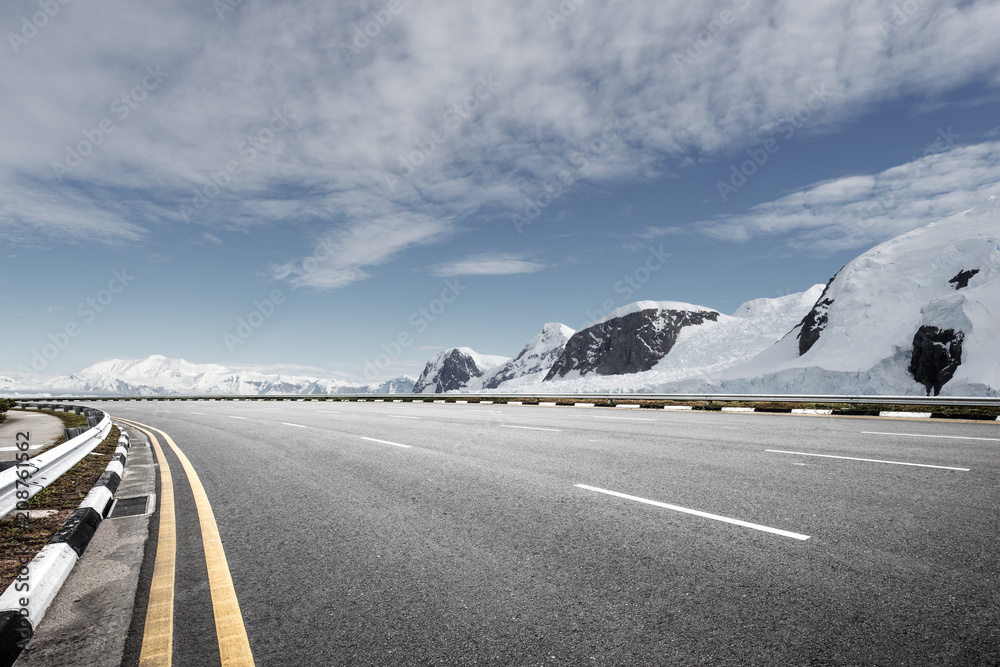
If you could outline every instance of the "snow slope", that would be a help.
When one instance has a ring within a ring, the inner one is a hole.
[[[815,285],[807,291],[777,298],[752,300],[740,306],[731,317],[723,315],[715,322],[705,322],[701,327],[690,327],[682,330],[673,349],[652,371],[663,378],[678,379],[715,372],[752,359],[762,351],[772,346],[794,327],[811,308],[823,290],[823,285]]]
[[[705,382],[658,388],[667,391],[699,391],[924,395],[929,388],[915,380],[910,367],[916,353],[947,356],[949,344],[920,342],[921,332],[936,331],[960,343],[960,359],[953,376],[940,388],[943,395],[1000,395],[1000,218],[1000,202],[994,197],[973,209],[894,238],[861,255],[842,269],[828,286],[814,313],[774,346],[746,363],[720,371]]]
[[[543,378],[561,354],[567,342],[576,332],[568,326],[558,323],[546,323],[539,334],[532,338],[522,349],[518,355],[500,366],[483,381],[483,389],[494,389],[518,379],[523,383],[531,383],[538,374]]]
[[[636,313],[651,311],[666,312],[670,311],[685,312],[700,312],[713,313],[718,312],[713,309],[702,306],[676,301],[662,301],[644,300],[631,303],[616,309],[606,316],[588,325],[589,328]]]

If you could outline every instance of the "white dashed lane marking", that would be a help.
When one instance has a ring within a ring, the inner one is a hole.
[[[562,429],[547,428],[539,427],[520,426],[514,425],[505,425],[501,424],[500,426],[506,428],[510,428],[530,430],[548,431],[555,432],[561,432]]]
[[[384,444],[398,447],[403,448],[412,448],[411,445],[402,444],[373,438],[360,436],[362,440]]]
[[[804,456],[818,457],[845,460],[909,466],[950,470],[957,471],[970,471],[970,469],[937,465],[923,464],[904,462],[851,457],[810,453],[784,451],[780,450],[765,450],[766,452]]]
[[[923,434],[897,433],[883,432],[861,432],[862,434],[885,435],[891,436],[912,437],[937,438],[954,439],[966,440],[985,441],[1000,442],[1000,438],[989,438],[962,436],[935,435]]]
[[[670,510],[752,529],[791,538],[802,541],[810,539],[810,536],[731,518],[669,504],[582,484],[574,485],[579,488],[625,499]]]

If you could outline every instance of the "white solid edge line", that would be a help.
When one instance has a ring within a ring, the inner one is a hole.
[[[293,423],[285,422],[280,422],[281,424],[300,428],[308,428],[308,426]]]
[[[787,451],[777,450],[765,450],[766,452],[787,454],[848,460],[910,466],[960,471],[970,471],[970,469],[963,468],[934,465],[872,459],[842,456]]]
[[[634,496],[587,485],[576,483],[576,487],[659,507],[679,512],[719,521],[791,538],[804,541],[810,539],[810,536],[783,530],[717,515]]]
[[[603,416],[594,416],[595,419],[620,420],[641,421],[657,421],[656,419],[650,418],[639,418],[625,417]]]
[[[390,445],[403,448],[412,448],[412,446],[373,438],[361,436],[359,436],[361,439],[378,443]]]
[[[522,426],[512,425],[507,425],[501,424],[500,427],[531,430],[535,430],[557,432],[561,432],[563,429],[558,429],[539,427]]]
[[[860,432],[864,434],[889,435],[893,436],[914,437],[942,438],[951,439],[956,439],[1000,442],[1000,439],[994,438],[969,437],[963,436],[934,435],[924,434],[894,433],[886,432]]]

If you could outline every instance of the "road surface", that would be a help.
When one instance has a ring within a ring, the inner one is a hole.
[[[98,403],[115,416],[161,429],[187,455],[211,503],[250,648],[257,665],[968,665],[1000,663],[1000,569],[995,541],[1000,532],[1000,426],[994,424],[587,408],[389,403],[188,401]],[[175,491],[177,534],[173,664],[190,666],[221,664],[201,530],[188,478],[178,457],[164,444]]]

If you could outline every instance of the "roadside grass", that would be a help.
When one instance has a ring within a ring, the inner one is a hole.
[[[952,406],[934,406],[899,403],[810,403],[771,401],[731,401],[709,400],[695,401],[627,399],[590,399],[580,398],[601,407],[612,407],[620,405],[636,405],[648,409],[661,409],[666,406],[691,406],[693,410],[712,411],[720,411],[725,407],[745,407],[754,408],[759,412],[787,413],[794,409],[807,409],[832,410],[834,415],[853,416],[878,416],[882,411],[931,413],[934,419],[984,420],[995,421],[1000,414],[1000,407]],[[495,402],[500,405],[512,401],[519,401],[525,405],[536,405],[541,399],[534,397],[496,397]],[[559,405],[573,405],[572,401],[552,398]]]
[[[77,414],[73,412],[56,411],[47,409],[38,410],[36,409],[14,408],[13,410],[21,412],[40,413],[56,417],[63,421],[65,428],[88,427],[87,418],[83,415]]]
[[[25,564],[44,547],[86,496],[105,470],[118,444],[119,429],[113,426],[107,438],[80,462],[47,488],[32,498],[27,511],[16,511],[0,520],[0,591],[5,590],[18,575],[22,560]],[[55,511],[44,517],[39,510]],[[17,520],[18,514],[27,515],[27,520]]]
[[[88,427],[87,418],[83,415],[77,414],[74,412],[69,412],[49,410],[34,410],[34,412],[39,412],[57,417],[63,421],[65,428]]]
[[[995,420],[1000,414],[1000,407],[952,406],[936,406],[890,403],[808,403],[731,401],[727,402],[713,401],[691,403],[696,409],[709,410],[720,410],[724,407],[752,407],[761,412],[789,412],[794,409],[832,410],[834,415],[851,416],[877,416],[882,412],[903,412],[932,413],[932,418],[983,420]]]

